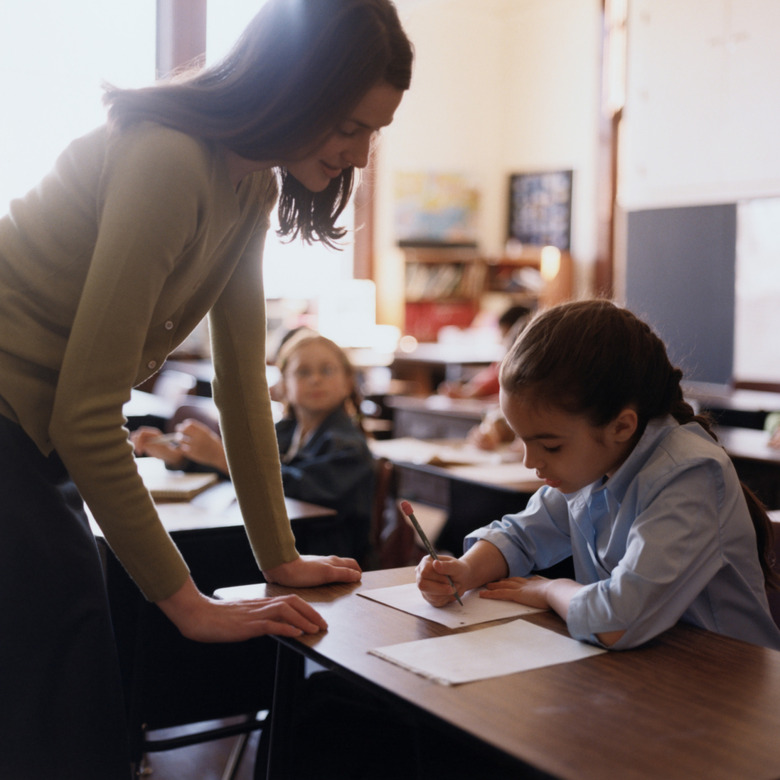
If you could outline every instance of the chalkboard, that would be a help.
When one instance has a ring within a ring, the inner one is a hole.
[[[626,265],[626,306],[650,323],[666,344],[671,360],[682,368],[686,379],[714,383],[728,383],[732,380],[734,359],[735,285],[737,210],[736,204],[646,210],[629,212],[627,220]]]

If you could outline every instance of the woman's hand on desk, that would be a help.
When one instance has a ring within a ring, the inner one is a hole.
[[[354,559],[335,556],[324,556],[306,555],[268,570],[263,570],[263,575],[268,582],[284,585],[290,587],[310,587],[337,582],[358,582],[361,578],[362,572],[360,566]]]
[[[192,580],[188,579],[179,591],[167,599],[161,601],[157,604],[186,638],[202,642],[235,642],[269,634],[292,637],[316,633],[327,628],[327,624],[317,611],[301,598],[294,595],[236,601],[223,601],[206,597],[198,591]]]

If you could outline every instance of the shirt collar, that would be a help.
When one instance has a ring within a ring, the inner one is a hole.
[[[592,492],[602,489],[610,492],[618,501],[622,501],[630,483],[645,464],[650,456],[655,450],[659,442],[674,429],[679,427],[679,423],[670,415],[665,417],[654,418],[649,421],[643,434],[629,455],[616,471],[611,478],[602,484],[598,482],[592,486]]]

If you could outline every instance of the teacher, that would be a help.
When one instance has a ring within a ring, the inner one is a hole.
[[[156,603],[185,636],[200,641],[237,641],[266,634],[293,636],[323,630],[323,618],[298,596],[223,603],[199,593],[176,546],[165,531],[135,465],[122,408],[134,387],[156,373],[170,352],[208,315],[215,374],[213,389],[231,473],[252,547],[265,580],[300,587],[361,578],[353,559],[299,556],[286,512],[264,362],[266,330],[261,261],[270,212],[277,202],[282,236],[332,244],[346,233],[336,223],[350,197],[355,169],[367,165],[373,136],[391,121],[411,78],[412,49],[390,0],[268,0],[225,59],[211,68],[137,91],[107,87],[108,123],[72,143],[37,187],[12,204],[0,224],[0,582],[3,627],[0,642],[0,776],[22,780],[69,778],[104,780],[129,777],[121,687],[101,567],[81,499],[87,503],[114,552],[148,599]]]

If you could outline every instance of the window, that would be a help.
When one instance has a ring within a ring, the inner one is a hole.
[[[342,251],[331,250],[316,244],[310,247],[297,240],[291,243],[281,243],[274,232],[278,226],[274,213],[266,244],[264,256],[264,280],[266,297],[270,299],[284,299],[303,302],[330,293],[334,294],[343,281],[351,279],[353,274],[353,249],[351,232],[345,237]],[[206,39],[206,63],[212,64],[224,56],[262,4],[256,0],[213,0],[208,5]],[[348,230],[352,229],[353,212],[350,205],[343,218],[343,224]]]
[[[0,6],[0,101],[4,120],[0,125],[0,215],[6,214],[10,201],[31,189],[52,167],[59,153],[72,141],[105,121],[101,84],[106,81],[126,88],[151,84],[155,77],[157,0],[135,0],[121,4],[99,0],[32,0],[20,3],[3,2]],[[329,250],[318,245],[310,247],[298,241],[282,245],[271,226],[266,245],[264,268],[267,298],[289,300],[293,308],[301,309],[325,295],[337,295],[339,286],[354,275],[351,233],[345,238],[343,251]],[[260,6],[263,0],[221,0],[210,3],[207,16],[207,64],[215,61],[226,52]],[[344,226],[352,230],[352,209],[344,217]]]
[[[58,155],[70,141],[105,121],[101,84],[104,80],[122,86],[140,86],[154,80],[156,0],[136,0],[126,3],[108,3],[103,0],[35,0],[20,3],[3,2],[0,8],[0,100],[4,117],[0,127],[0,215],[6,213],[10,200],[27,192],[51,169]]]

